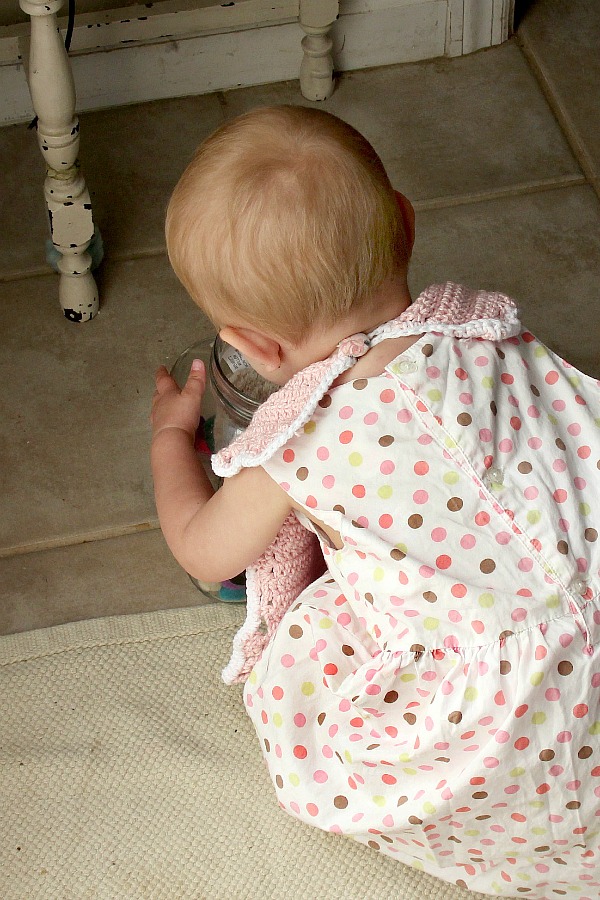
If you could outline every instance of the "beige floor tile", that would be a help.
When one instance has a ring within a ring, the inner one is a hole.
[[[159,530],[140,534],[0,559],[0,581],[2,585],[2,602],[0,606],[0,634],[32,630],[84,619],[193,606],[210,601],[198,591],[172,557]]]
[[[523,322],[545,343],[587,374],[600,378],[600,203],[590,186],[580,186],[450,208],[425,211],[417,214],[417,236],[411,272],[411,286],[414,296],[428,284],[449,280],[480,288],[502,291],[518,301]]]
[[[0,490],[4,511],[0,521],[0,551],[10,547],[76,540],[78,536],[129,528],[155,519],[148,458],[149,432],[148,418],[155,370],[161,363],[172,364],[180,352],[196,340],[212,333],[212,328],[175,279],[164,256],[107,264],[103,268],[101,312],[93,321],[77,326],[63,318],[57,301],[57,276],[43,276],[0,285],[0,330],[2,334],[0,414]]]
[[[600,105],[598,101],[600,90],[600,12],[597,0],[533,0],[519,27],[519,35],[526,49],[532,55],[534,67],[538,67],[546,81],[559,114],[571,132],[574,143],[579,144],[586,168],[590,169],[600,187]]]
[[[108,257],[115,258],[164,248],[164,214],[170,193],[198,143],[218,126],[223,119],[218,96],[213,94],[154,102],[82,114],[80,118],[81,130],[80,156],[82,171],[90,190],[95,220],[100,227]],[[43,196],[44,171],[35,134],[23,125],[0,128],[0,157],[3,161],[2,182],[10,172],[10,203],[0,203],[0,233],[3,237],[3,247],[0,256],[0,276],[43,269],[45,265],[45,242],[47,238],[47,217]]]
[[[528,66],[514,41],[465,58],[437,60],[343,74],[331,99],[324,104],[313,104],[340,116],[363,132],[377,149],[396,187],[415,200],[419,200],[501,190],[541,180],[575,177],[582,175]],[[232,91],[225,94],[227,116],[233,116],[261,104],[299,102],[296,82],[290,82]]]

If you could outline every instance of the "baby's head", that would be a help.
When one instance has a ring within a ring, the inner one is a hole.
[[[310,108],[283,106],[258,108],[222,126],[201,145],[177,185],[169,203],[166,224],[167,249],[172,266],[188,292],[218,328],[242,324],[295,343],[303,340],[315,329],[328,327],[350,313],[360,313],[387,278],[406,277],[410,245],[401,210],[381,161],[367,140],[348,124],[325,112]]]

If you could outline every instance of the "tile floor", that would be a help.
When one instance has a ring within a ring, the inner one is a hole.
[[[64,320],[57,303],[57,279],[44,264],[45,214],[41,189],[43,174],[34,137],[23,125],[0,129],[3,195],[12,198],[0,208],[2,251],[0,262],[0,497],[0,634],[32,629],[84,618],[194,605],[203,599],[167,552],[157,525],[148,460],[148,411],[155,367],[172,363],[186,346],[211,332],[209,324],[186,297],[170,271],[164,252],[162,224],[168,194],[197,143],[224,119],[255,105],[273,102],[302,102],[296,82],[161,102],[82,115],[81,161],[108,252],[98,276],[102,305],[97,319],[78,327]],[[600,377],[600,17],[595,0],[531,0],[518,6],[521,16],[517,37],[499,47],[470,56],[344,74],[326,107],[362,129],[379,150],[396,186],[414,200],[417,211],[417,239],[411,276],[415,294],[430,282],[449,279],[507,292],[519,300],[524,320],[544,341],[589,373]]]

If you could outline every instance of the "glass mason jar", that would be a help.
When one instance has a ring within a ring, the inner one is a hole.
[[[197,358],[204,360],[208,376],[206,390],[203,401],[201,421],[196,436],[195,446],[213,487],[218,490],[223,480],[214,475],[210,463],[210,456],[229,444],[246,429],[259,405],[278,388],[259,376],[240,353],[217,336],[214,340],[199,341],[185,350],[176,361],[170,372],[180,388],[184,385],[190,372],[192,361]],[[244,602],[246,598],[245,591],[245,574],[241,574],[232,579],[219,583],[202,582],[189,576],[197,588],[210,599],[231,602]]]

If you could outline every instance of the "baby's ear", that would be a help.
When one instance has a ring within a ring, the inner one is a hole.
[[[226,326],[218,332],[222,340],[234,347],[251,363],[257,362],[267,371],[276,371],[281,366],[281,346],[277,340],[255,329],[235,326]]]

